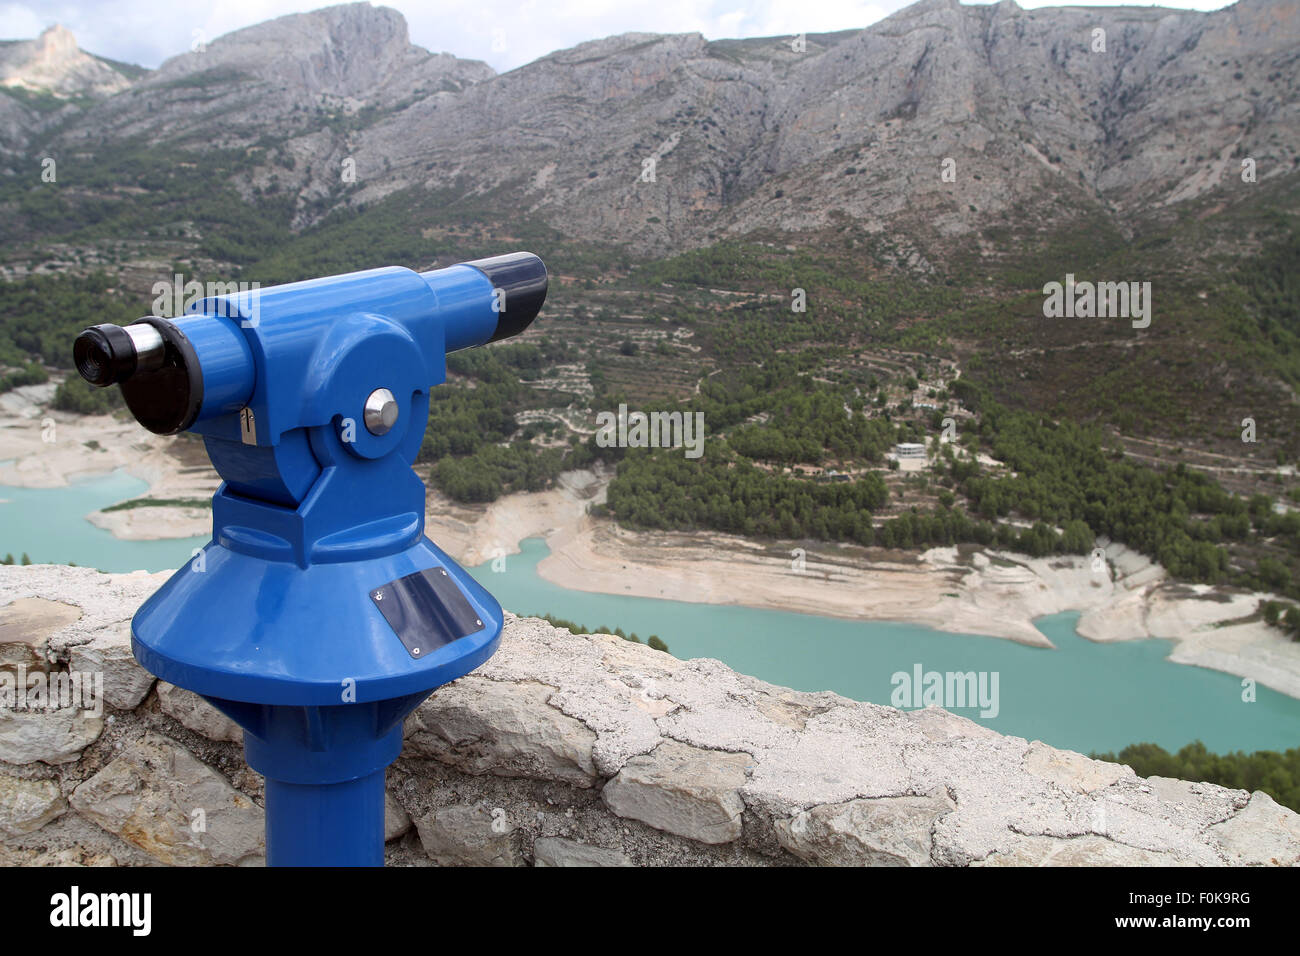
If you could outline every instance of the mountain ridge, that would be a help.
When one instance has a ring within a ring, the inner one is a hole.
[[[887,232],[902,237],[901,265],[925,272],[936,255],[992,224],[1028,219],[1056,228],[1097,211],[1125,230],[1126,221],[1230,187],[1243,158],[1251,158],[1260,183],[1290,174],[1300,162],[1299,13],[1281,0],[1246,0],[1214,13],[1127,7],[1022,9],[1011,0],[989,6],[964,6],[954,0],[923,0],[861,30],[787,38],[709,41],[699,34],[632,33],[584,42],[499,75],[485,64],[426,51],[411,44],[399,12],[355,3],[280,18],[234,32],[175,58],[61,121],[40,146],[53,151],[138,138],[193,149],[217,141],[233,146],[272,145],[254,181],[298,195],[295,228],[305,228],[337,208],[364,205],[406,188],[494,194],[503,211],[521,210],[562,231],[657,254],[763,230],[816,231],[844,217],[872,236]],[[37,116],[18,134],[13,120],[0,126],[0,143],[12,175],[51,123]],[[350,158],[356,175],[350,189],[340,189],[340,167]]]

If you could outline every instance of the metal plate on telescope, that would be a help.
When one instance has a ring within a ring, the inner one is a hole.
[[[481,630],[485,625],[450,575],[442,568],[433,568],[402,577],[370,592],[372,600],[414,660],[425,657],[447,644]]]

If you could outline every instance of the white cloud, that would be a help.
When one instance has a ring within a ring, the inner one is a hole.
[[[486,61],[500,71],[513,69],[546,54],[589,40],[626,32],[679,33],[700,32],[709,39],[788,35],[862,28],[907,5],[903,0],[794,0],[549,0],[543,3],[538,0],[388,0],[384,5],[399,9],[407,19],[413,42],[434,51]],[[320,8],[325,3],[296,0],[118,0],[31,0],[0,4],[0,32],[7,38],[30,38],[57,21],[72,30],[82,48],[101,55],[154,67],[170,56],[188,50],[197,35],[209,41],[222,34],[278,16]],[[1207,10],[1226,6],[1221,0],[1183,0],[1182,7]],[[1048,0],[1024,0],[1020,5],[1032,8],[1055,5]],[[1117,5],[1123,0],[1094,0],[1093,5]]]

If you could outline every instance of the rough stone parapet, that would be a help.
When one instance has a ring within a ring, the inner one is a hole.
[[[509,616],[500,651],[476,672],[439,690],[409,717],[403,754],[389,771],[386,834],[390,864],[431,865],[1295,865],[1300,862],[1300,818],[1265,795],[1157,777],[1140,779],[1129,768],[998,733],[937,708],[910,712],[767,684],[707,659],[685,660],[607,635],[574,635],[540,620]],[[0,863],[114,865],[248,865],[263,862],[263,782],[243,762],[239,729],[194,694],[154,680],[130,658],[128,618],[163,579],[161,575],[112,575],[62,566],[0,567],[0,673],[90,671],[104,674],[104,712],[0,710]]]

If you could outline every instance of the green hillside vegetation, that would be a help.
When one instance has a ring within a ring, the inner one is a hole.
[[[417,461],[432,463],[430,475],[438,487],[455,500],[468,503],[493,501],[503,493],[543,490],[563,469],[580,467],[589,461],[584,449],[538,446],[531,437],[513,437],[518,429],[516,414],[535,402],[535,393],[524,384],[521,375],[532,377],[542,368],[565,357],[568,349],[544,339],[540,344],[516,343],[448,355],[448,371],[453,377],[451,386],[432,389],[429,421]]]
[[[1203,743],[1197,741],[1172,754],[1155,744],[1143,743],[1128,746],[1116,754],[1112,753],[1090,754],[1094,758],[1128,765],[1140,777],[1161,776],[1197,782],[1203,781],[1230,788],[1265,792],[1281,805],[1300,812],[1300,748],[1284,751],[1235,752],[1219,755],[1208,752]]]
[[[891,443],[913,437],[908,429],[863,417],[861,408],[845,410],[849,393],[830,399],[831,389],[802,376],[749,371],[728,382],[702,388],[699,402],[711,431],[705,457],[691,461],[678,449],[633,449],[624,454],[608,493],[607,510],[621,521],[643,528],[703,529],[748,535],[840,541],[889,547],[911,547],[960,543],[993,544],[1039,557],[1057,553],[1088,553],[1100,533],[1158,560],[1178,579],[1229,584],[1300,598],[1300,513],[1275,514],[1270,497],[1230,495],[1205,475],[1182,466],[1160,471],[1105,448],[1100,428],[1007,409],[968,385],[959,391],[979,413],[977,424],[964,426],[980,448],[1007,466],[1009,473],[988,474],[969,456],[959,458],[951,445],[944,445],[935,469],[938,485],[949,491],[931,511],[912,510],[876,524],[871,520],[890,500],[879,470],[862,472],[849,482],[819,483],[756,466],[750,455],[781,464],[838,462],[842,467],[874,463]],[[1230,544],[1259,545],[1267,540],[1271,554],[1234,565]],[[761,410],[772,415],[768,423],[734,425]],[[959,493],[966,507],[953,506]]]
[[[123,323],[141,317],[140,304],[120,289],[108,275],[101,271],[85,275],[32,276],[17,282],[0,283],[0,366],[38,368],[43,365],[64,369],[72,368],[71,341],[86,325],[101,322]],[[33,382],[16,382],[13,386]]]

